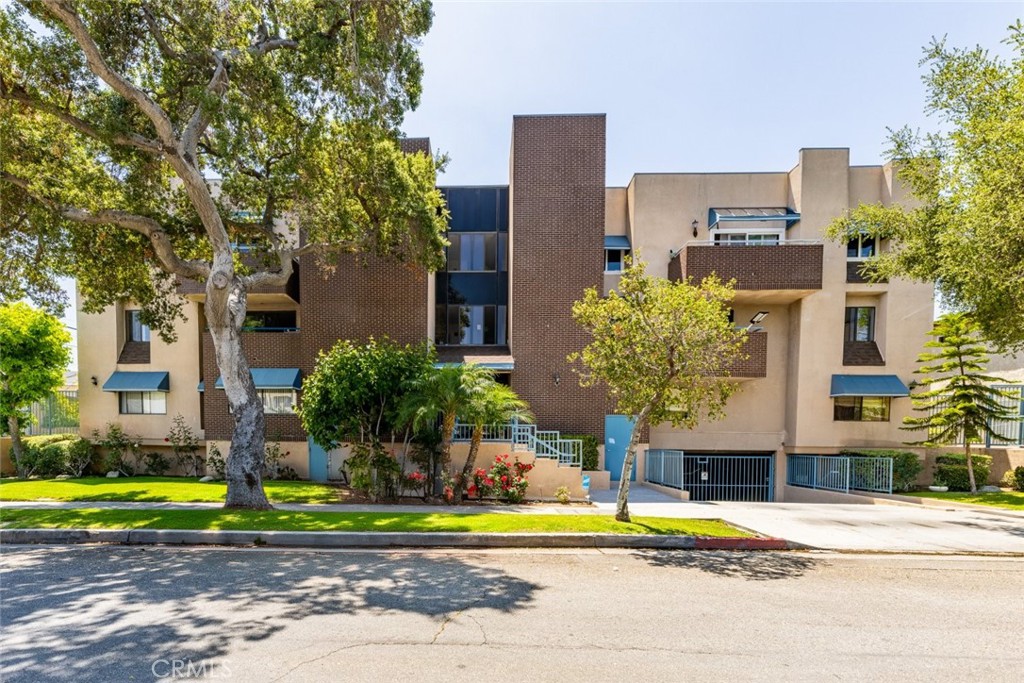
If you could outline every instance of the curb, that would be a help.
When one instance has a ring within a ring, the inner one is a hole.
[[[511,534],[421,533],[253,531],[212,531],[156,529],[121,530],[103,529],[0,529],[0,544],[66,544],[99,543],[130,545],[209,545],[334,548],[433,548],[441,547],[479,549],[486,548],[614,548],[700,550],[805,550],[807,546],[776,538],[703,537],[607,534]]]

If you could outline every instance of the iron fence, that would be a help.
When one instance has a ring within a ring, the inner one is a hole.
[[[58,390],[43,400],[33,403],[30,407],[30,413],[32,418],[24,430],[25,436],[70,433],[79,433],[79,407],[77,390]]]
[[[787,485],[847,493],[852,490],[887,493],[892,494],[892,458],[877,457],[798,455],[788,455],[787,460]]]

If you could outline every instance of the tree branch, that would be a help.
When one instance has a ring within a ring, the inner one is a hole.
[[[61,107],[32,98],[20,87],[8,88],[0,78],[0,99],[5,99],[16,102],[35,110],[52,115],[85,135],[99,141],[122,146],[130,147],[150,153],[159,155],[164,153],[164,149],[160,142],[135,133],[121,134],[107,134]]]
[[[143,235],[148,238],[159,261],[168,272],[195,279],[208,277],[210,270],[209,265],[202,261],[181,259],[175,252],[160,223],[153,218],[115,209],[102,209],[95,212],[65,205],[51,199],[37,195],[31,191],[31,185],[27,180],[5,172],[0,172],[0,179],[20,188],[33,199],[69,220],[84,224],[99,225],[117,225]]]
[[[201,101],[194,111],[181,137],[180,147],[182,156],[193,164],[197,164],[196,151],[199,140],[209,125],[210,121],[205,102]],[[218,98],[222,98],[228,87],[228,62],[218,53],[214,53],[216,67],[206,89],[207,93]]]

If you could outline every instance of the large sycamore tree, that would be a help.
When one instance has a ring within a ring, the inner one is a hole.
[[[927,47],[922,64],[928,68],[923,78],[927,89],[926,111],[938,120],[940,132],[923,135],[906,128],[891,133],[889,155],[896,163],[897,175],[909,188],[911,201],[904,206],[861,205],[829,226],[833,237],[844,241],[862,234],[891,239],[892,248],[867,263],[867,271],[874,279],[902,276],[925,281],[935,281],[945,303],[952,309],[970,312],[987,339],[1002,347],[1024,348],[1024,25],[1017,21],[1005,42],[1010,54],[1005,60],[980,47],[967,49],[951,47],[939,40]]]
[[[0,293],[6,299],[28,296],[55,307],[61,303],[54,275],[74,276],[88,313],[127,299],[142,305],[143,320],[170,342],[183,301],[173,293],[177,280],[194,280],[205,285],[204,313],[235,424],[227,465],[228,507],[268,508],[260,476],[264,450],[264,416],[239,339],[251,288],[286,284],[300,256],[310,254],[327,267],[339,252],[388,255],[433,268],[442,262],[446,213],[435,185],[436,161],[423,154],[405,155],[399,148],[398,128],[405,112],[419,103],[421,72],[416,46],[433,19],[429,3],[418,0],[133,0],[38,0],[5,4],[0,15],[0,234],[4,244]]]
[[[622,470],[616,508],[616,520],[630,522],[628,507],[629,481],[640,437],[646,426],[666,423],[691,430],[703,420],[722,417],[726,402],[738,385],[728,379],[729,368],[743,357],[742,348],[748,333],[728,320],[733,293],[732,287],[713,275],[696,284],[689,279],[675,282],[645,274],[645,264],[638,259],[626,266],[616,289],[603,298],[596,288],[590,288],[572,308],[573,319],[592,335],[592,340],[580,353],[569,355],[569,363],[581,362],[580,381],[584,386],[605,385],[619,412],[636,418]]]

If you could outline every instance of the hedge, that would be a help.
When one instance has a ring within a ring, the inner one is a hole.
[[[61,435],[44,435],[25,438],[23,445],[22,465],[30,476],[51,477],[63,474],[81,477],[90,466],[93,454],[93,448],[90,442],[74,434],[63,434]]]
[[[841,455],[856,457],[865,457],[876,458],[891,457],[893,461],[893,491],[908,491],[914,487],[918,476],[925,466],[918,455],[910,451],[877,449],[859,450],[841,450]]]
[[[578,439],[583,442],[582,455],[582,470],[593,471],[598,469],[599,463],[598,439],[592,435],[566,435],[562,438],[571,439]]]
[[[952,453],[947,453],[937,456],[934,476],[935,484],[948,486],[951,491],[970,491],[969,475],[964,454]],[[991,466],[992,458],[986,455],[972,455],[972,461],[976,484],[979,488],[987,483]]]

